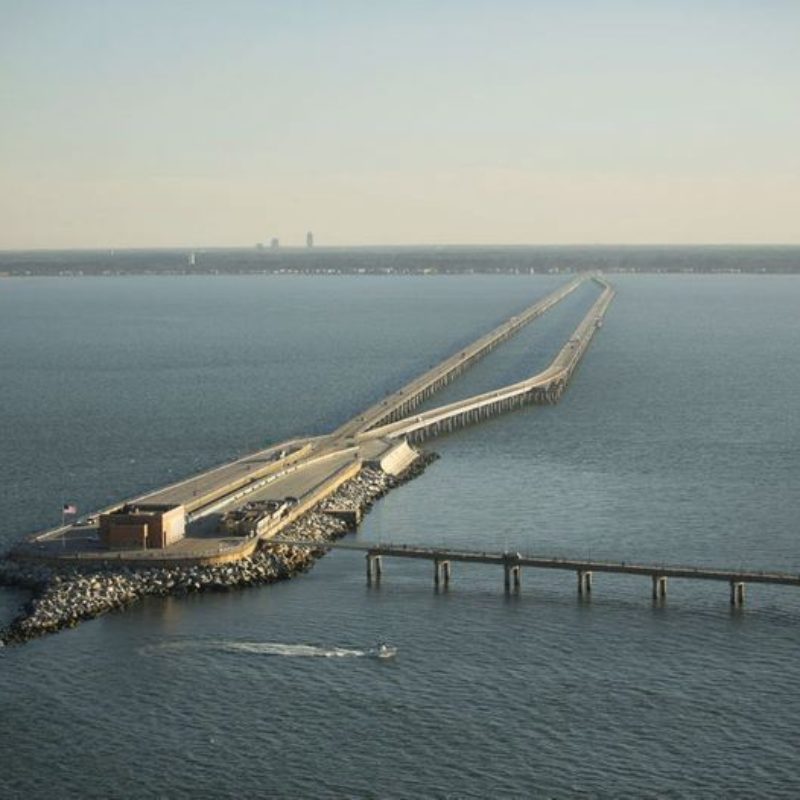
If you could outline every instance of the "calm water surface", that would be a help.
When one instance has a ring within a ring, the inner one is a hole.
[[[361,556],[340,552],[322,559],[310,574],[282,585],[222,595],[152,601],[0,654],[0,796],[12,798],[89,797],[795,797],[800,790],[799,597],[793,590],[750,587],[744,613],[730,611],[726,586],[671,582],[665,607],[651,605],[649,580],[597,575],[591,602],[577,600],[573,575],[524,572],[522,593],[506,598],[499,569],[456,565],[450,592],[434,593],[429,564],[389,560],[380,589],[366,589]],[[3,488],[0,545],[57,520],[62,502],[89,509],[291,435],[324,431],[558,285],[557,276],[431,278],[259,277],[26,279],[0,282],[0,484]],[[432,543],[591,557],[800,570],[800,423],[796,399],[800,385],[800,280],[786,277],[707,276],[616,277],[619,292],[604,326],[559,407],[531,408],[433,443],[442,456],[423,476],[379,502],[357,535],[362,540]],[[447,400],[524,377],[548,362],[597,294],[588,286],[447,390]],[[364,655],[378,638],[398,646],[398,658],[385,663]],[[9,620],[24,595],[0,589],[0,617]]]

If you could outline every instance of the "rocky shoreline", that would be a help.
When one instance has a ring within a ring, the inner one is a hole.
[[[76,626],[81,622],[114,610],[120,610],[148,595],[158,596],[177,595],[206,591],[223,591],[272,583],[290,578],[309,569],[326,550],[273,545],[267,548],[260,548],[251,556],[233,563],[211,566],[186,566],[145,568],[52,566],[8,558],[0,561],[0,585],[18,586],[32,590],[34,594],[21,613],[0,634],[0,644],[18,644],[45,634]],[[341,538],[351,529],[344,521],[324,512],[328,508],[368,510],[376,501],[394,488],[420,475],[437,456],[433,453],[422,453],[400,476],[392,476],[378,468],[367,466],[316,507],[281,531],[281,537],[326,542]]]

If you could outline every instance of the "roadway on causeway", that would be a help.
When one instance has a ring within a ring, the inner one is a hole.
[[[221,515],[230,508],[235,508],[247,502],[271,499],[282,499],[290,495],[300,500],[311,495],[334,474],[355,460],[356,452],[352,449],[326,457],[322,457],[298,466],[262,485],[256,485],[238,498],[216,504],[210,510],[202,511],[188,524],[187,536],[164,550],[135,551],[130,554],[138,560],[182,559],[212,557],[226,550],[242,547],[247,542],[241,537],[223,535],[218,532],[218,525]],[[30,554],[39,557],[93,559],[127,559],[128,551],[122,556],[100,548],[96,524],[68,526],[58,535],[53,535],[25,544]]]

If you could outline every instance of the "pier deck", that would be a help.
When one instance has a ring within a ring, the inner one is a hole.
[[[552,557],[511,552],[492,552],[386,543],[331,542],[325,543],[286,539],[279,537],[268,543],[325,550],[331,549],[364,552],[367,560],[367,581],[378,580],[382,574],[382,558],[387,557],[426,560],[434,563],[434,582],[449,584],[451,575],[450,564],[454,562],[495,565],[503,568],[505,588],[509,589],[512,583],[517,588],[521,586],[520,569],[525,568],[567,571],[577,574],[579,594],[591,593],[593,573],[609,573],[647,577],[651,579],[654,599],[665,599],[667,578],[723,582],[730,585],[732,605],[741,605],[744,600],[744,585],[749,584],[765,584],[800,587],[800,575],[781,572],[718,568],[695,566],[602,561]]]

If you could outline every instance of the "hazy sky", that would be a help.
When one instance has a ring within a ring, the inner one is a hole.
[[[307,229],[322,244],[800,242],[800,0],[637,0],[633,2],[550,0],[309,1],[226,0],[0,0],[0,248],[250,245],[277,235],[283,244],[300,244]]]

